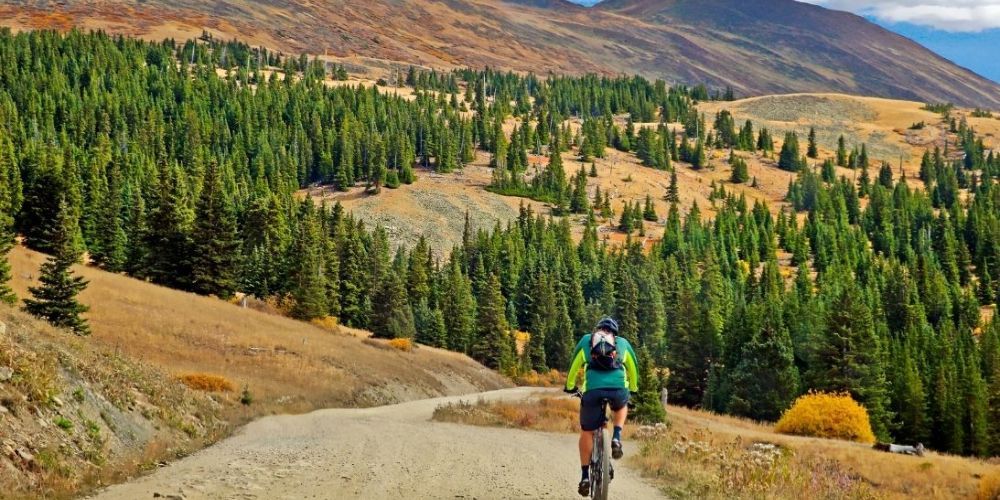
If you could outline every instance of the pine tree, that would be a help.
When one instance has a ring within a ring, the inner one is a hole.
[[[580,171],[573,177],[573,191],[570,202],[569,210],[573,213],[586,213],[590,208],[586,190],[587,186],[587,178],[581,165]]]
[[[645,200],[642,216],[643,220],[651,222],[656,222],[658,218],[654,205],[649,194],[647,194]]]
[[[987,435],[989,436],[988,449],[988,455],[993,456],[1000,456],[1000,365],[992,372],[991,379],[989,384],[987,406],[988,411],[987,418]]]
[[[472,357],[486,366],[503,371],[508,371],[514,368],[513,340],[505,312],[506,303],[501,292],[498,275],[490,273],[477,301],[477,310],[478,314],[476,332],[477,338],[472,348]]]
[[[5,170],[16,168],[13,164],[7,164],[3,159],[4,150],[0,148],[0,301],[9,305],[15,305],[17,297],[10,285],[12,274],[9,258],[10,253],[15,244],[14,220],[11,214],[16,212],[14,205],[14,197],[11,184],[7,181],[10,173]]]
[[[329,308],[326,295],[326,283],[324,269],[324,257],[322,253],[322,237],[316,214],[311,199],[307,199],[301,203],[299,225],[294,244],[295,252],[295,261],[292,276],[292,296],[294,300],[294,305],[291,312],[294,317],[307,320],[324,316]]]
[[[802,168],[802,164],[799,151],[798,136],[793,132],[788,132],[785,137],[779,156],[778,167],[789,172],[797,172]]]
[[[844,167],[848,167],[848,156],[845,139],[842,134],[838,139],[838,145],[836,153],[836,162],[837,166]]]
[[[731,182],[739,184],[746,183],[749,179],[748,165],[744,159],[731,153],[730,162],[732,169],[731,178]]]
[[[678,187],[676,170],[671,170],[670,182],[665,199],[671,203],[675,203],[679,202],[679,187]]]
[[[732,383],[733,393],[727,407],[730,412],[757,420],[776,421],[798,394],[798,371],[795,365],[791,338],[782,318],[780,307],[775,300],[752,305],[748,314],[752,319],[750,324],[754,325],[752,338],[741,348],[740,362],[733,368]]]
[[[807,155],[809,158],[818,159],[818,148],[817,144],[815,128],[811,127],[809,132],[808,139],[808,144]]]
[[[60,201],[56,220],[57,226],[51,233],[50,241],[53,254],[41,267],[40,286],[28,288],[32,298],[24,300],[24,307],[27,312],[45,320],[57,327],[66,328],[78,335],[89,335],[90,328],[86,320],[79,315],[90,309],[77,301],[77,295],[85,289],[89,282],[78,276],[73,276],[71,267],[80,259],[79,244],[73,239],[78,237],[79,229],[75,220],[65,201]]]
[[[639,378],[637,382],[639,391],[635,396],[635,409],[630,413],[630,417],[636,421],[649,424],[664,422],[666,418],[666,413],[660,399],[660,381],[655,372],[654,361],[645,345],[640,347],[638,355],[639,359]]]
[[[880,438],[887,438],[889,418],[886,397],[886,384],[879,340],[875,333],[871,310],[862,300],[862,295],[855,287],[846,286],[837,296],[829,308],[826,331],[818,343],[814,358],[811,363],[810,387],[833,392],[847,391],[868,410],[873,429]]]
[[[376,291],[373,297],[373,302],[379,305],[374,309],[371,327],[374,336],[381,338],[413,338],[416,334],[414,315],[407,299],[405,285],[403,280],[404,272],[398,268],[387,274],[376,286]]]
[[[191,291],[205,295],[213,295],[225,299],[232,297],[237,285],[237,260],[239,248],[236,219],[224,189],[219,165],[213,161],[208,166],[199,200],[196,207],[195,224],[192,233],[191,276]]]
[[[190,282],[190,275],[191,242],[189,234],[189,218],[175,173],[172,168],[162,166],[160,173],[156,204],[153,209],[147,225],[148,229],[144,235],[145,257],[142,268],[142,275],[156,283],[176,288],[186,289]]]
[[[9,305],[14,305],[17,301],[17,296],[10,285],[12,274],[9,258],[10,253],[14,246],[15,242],[12,230],[13,223],[5,211],[0,214],[0,301]]]

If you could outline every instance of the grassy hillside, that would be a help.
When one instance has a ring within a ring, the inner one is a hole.
[[[87,315],[94,335],[80,339],[4,306],[0,312],[7,331],[0,339],[0,366],[14,369],[11,382],[0,381],[0,446],[0,491],[35,495],[68,492],[96,480],[111,481],[214,440],[242,422],[262,414],[306,411],[324,407],[369,406],[431,396],[476,392],[509,385],[505,380],[462,355],[421,346],[407,352],[367,338],[367,332],[336,327],[323,328],[214,299],[180,292],[87,267],[76,268],[91,283],[80,299],[92,309]],[[38,268],[46,256],[19,247],[11,254],[16,292],[22,297],[38,277]],[[208,394],[187,389],[175,377],[192,374],[221,376],[232,384],[234,390]],[[247,387],[254,401],[250,406],[240,404],[243,387]],[[33,457],[30,461],[17,454],[19,449]]]
[[[155,39],[196,37],[204,28],[226,39],[236,37],[281,51],[328,55],[357,66],[371,66],[383,71],[392,66],[416,64],[432,67],[486,66],[542,73],[600,72],[605,74],[636,73],[688,84],[705,83],[720,88],[731,85],[744,95],[796,92],[833,91],[1000,107],[1000,86],[959,67],[911,41],[853,15],[790,0],[772,1],[653,2],[628,0],[609,2],[589,10],[563,1],[496,1],[492,0],[332,2],[167,1],[86,1],[67,3],[28,2],[0,7],[1,24],[17,28],[98,29]]]
[[[824,158],[834,158],[839,136],[844,135],[848,149],[867,144],[875,175],[880,161],[890,161],[897,176],[900,159],[912,188],[924,188],[918,177],[922,153],[949,144],[954,158],[957,139],[939,114],[923,109],[925,103],[837,94],[781,94],[731,101],[706,101],[697,105],[710,127],[715,113],[728,109],[739,125],[750,119],[758,132],[763,127],[771,130],[778,150],[785,132],[796,132],[804,146],[810,127],[816,128],[820,157],[810,162],[818,166]],[[330,203],[338,202],[366,223],[383,225],[393,242],[412,246],[424,235],[440,254],[460,243],[464,224],[463,214],[468,213],[473,229],[488,229],[516,218],[521,203],[538,213],[551,212],[545,203],[492,193],[483,189],[491,182],[490,155],[479,151],[476,160],[458,172],[442,174],[420,169],[418,182],[372,196],[359,186],[343,193],[328,187],[315,187],[299,192]],[[696,202],[709,217],[715,212],[711,196],[713,183],[724,186],[727,191],[745,195],[749,202],[765,201],[774,212],[785,206],[788,183],[795,175],[777,168],[777,155],[739,153],[748,160],[750,178],[757,178],[757,185],[729,183],[731,171],[725,151],[714,151],[709,168],[696,171],[680,161],[677,173],[681,208]],[[591,198],[597,188],[610,194],[615,214],[620,214],[623,202],[642,202],[649,193],[662,223],[670,204],[664,197],[670,181],[670,173],[643,166],[635,155],[607,148],[605,158],[594,158],[598,176],[588,179],[588,193]],[[964,119],[980,133],[988,149],[1000,146],[1000,118],[972,117],[970,109],[958,108],[951,113],[958,120]],[[618,243],[625,235],[614,230],[618,217],[604,221],[599,237]],[[590,163],[581,164],[575,151],[562,154],[567,174],[575,174],[582,165],[589,172]],[[660,238],[663,228],[661,223],[646,223],[646,235],[651,241]],[[570,216],[579,237],[586,217]],[[838,166],[837,174],[853,178],[859,173]],[[533,165],[548,163],[544,156],[530,156]],[[578,118],[566,121],[574,131],[581,127]],[[373,82],[352,78],[350,85],[369,84]],[[927,125],[918,131],[910,127],[921,121]],[[624,127],[624,117],[616,118],[617,126]],[[682,124],[667,125],[682,131]],[[398,92],[390,87],[386,92]]]
[[[667,427],[654,428],[631,425],[625,428],[626,461],[637,467],[670,498],[970,498],[991,499],[1000,491],[1000,464],[928,452],[924,457],[897,455],[874,450],[868,445],[844,441],[776,434],[770,425],[673,406],[667,406]],[[576,432],[578,400],[539,392],[538,397],[524,401],[468,403],[439,407],[434,418],[438,420],[478,425],[524,428],[549,432]]]

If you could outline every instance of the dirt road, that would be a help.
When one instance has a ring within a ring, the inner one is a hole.
[[[430,418],[436,406],[447,401],[525,397],[537,389],[517,388],[464,396],[431,399],[375,408],[323,410],[304,415],[267,417],[253,422],[228,439],[148,475],[98,493],[97,499],[149,499],[153,498],[230,499],[374,498],[378,499],[445,498],[576,498],[576,436],[430,422]],[[659,497],[656,489],[640,480],[635,473],[619,463],[612,487],[613,498],[647,499]],[[626,444],[626,453],[636,450]]]

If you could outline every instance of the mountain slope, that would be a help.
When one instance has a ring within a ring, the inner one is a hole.
[[[224,37],[234,37],[286,51],[368,58],[439,67],[487,65],[525,71],[632,73],[686,83],[706,83],[718,87],[733,85],[740,94],[831,91],[1000,108],[1000,85],[957,66],[913,42],[855,16],[789,0],[705,0],[611,0],[589,9],[561,0],[390,0],[309,2],[305,0],[225,0],[211,3],[203,0],[80,0],[54,4],[44,0],[30,0],[0,7],[0,24],[17,28],[99,28],[151,38],[198,36],[204,27]]]
[[[59,498],[94,485],[100,479],[105,485],[165,459],[171,459],[225,435],[236,425],[266,414],[307,412],[318,408],[372,406],[437,396],[472,393],[509,386],[509,381],[463,355],[423,346],[404,352],[367,337],[367,332],[335,327],[321,327],[214,299],[174,290],[91,267],[76,266],[75,271],[90,282],[80,299],[91,308],[87,315],[94,333],[84,339],[54,328],[4,304],[0,304],[0,430],[0,498]],[[47,257],[19,246],[11,252],[12,284],[20,298],[28,297],[27,287],[37,285],[38,267]],[[176,379],[181,375],[219,376],[233,384],[232,390],[208,394],[187,388]],[[253,399],[241,405],[243,387]]]

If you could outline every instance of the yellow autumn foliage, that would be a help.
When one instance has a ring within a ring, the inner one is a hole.
[[[775,426],[775,432],[786,434],[839,439],[868,443],[874,443],[875,439],[867,410],[846,393],[838,394],[815,392],[800,397],[785,412]]]
[[[414,345],[411,339],[407,338],[397,338],[388,341],[388,345],[400,351],[409,352],[413,350]]]

